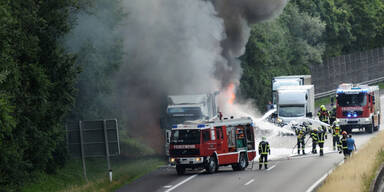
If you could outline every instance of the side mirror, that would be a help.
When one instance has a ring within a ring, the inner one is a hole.
[[[311,118],[312,118],[313,115],[312,112],[308,112],[307,114],[306,112],[306,117]]]
[[[271,117],[274,118],[278,117],[277,116],[277,114],[276,113],[272,113]]]

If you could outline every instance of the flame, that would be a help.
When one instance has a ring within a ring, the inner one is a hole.
[[[236,98],[235,91],[235,85],[234,83],[230,83],[227,89],[227,94],[229,97],[228,102],[229,104],[233,104]]]

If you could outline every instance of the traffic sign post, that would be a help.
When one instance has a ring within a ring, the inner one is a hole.
[[[88,157],[105,157],[107,162],[107,168],[109,179],[112,182],[112,172],[110,162],[110,156],[118,156],[120,153],[119,136],[117,120],[115,119],[111,120],[80,121],[77,123],[67,123],[66,126],[67,137],[67,142],[68,150],[72,156],[79,157],[82,159],[83,173],[85,180],[87,181],[86,167],[85,160]]]

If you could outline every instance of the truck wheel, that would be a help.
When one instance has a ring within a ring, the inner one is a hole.
[[[185,172],[185,167],[184,167],[180,165],[176,165],[176,170],[178,175],[183,175]]]
[[[235,163],[237,164],[231,164],[233,171],[239,171],[240,170],[239,165],[240,164]]]
[[[368,127],[365,127],[365,132],[368,133],[373,133],[374,127],[374,122],[371,122],[373,123],[366,126]]]
[[[211,174],[212,173],[214,173],[216,171],[217,167],[217,162],[215,157],[210,157],[206,166],[206,171]]]
[[[243,170],[247,167],[248,161],[247,163],[246,157],[244,153],[240,154],[240,157],[238,165],[239,169],[239,170]]]

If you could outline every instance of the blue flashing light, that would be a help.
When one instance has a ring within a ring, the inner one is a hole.
[[[348,114],[347,117],[351,117],[351,114]]]
[[[336,93],[343,93],[343,91],[341,90],[337,90]]]
[[[355,90],[362,89],[359,87],[353,87],[350,89]]]
[[[357,117],[357,116],[356,112],[353,116],[353,117]]]
[[[177,125],[172,125],[172,128],[177,128]]]
[[[367,93],[369,91],[365,90],[362,90],[362,93]]]
[[[197,127],[200,128],[204,128],[206,126],[203,124],[198,124]]]

